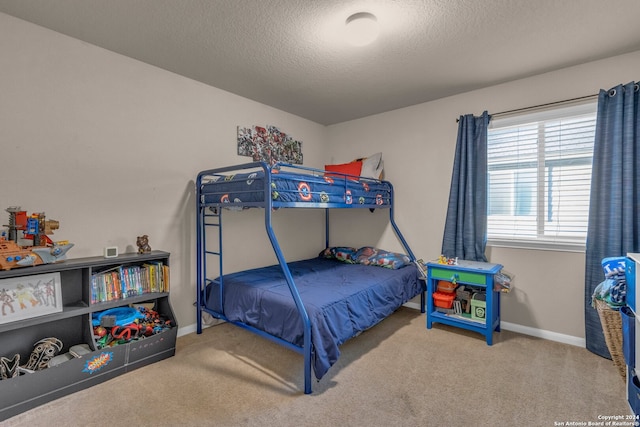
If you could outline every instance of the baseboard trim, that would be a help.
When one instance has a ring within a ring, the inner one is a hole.
[[[190,325],[178,328],[177,337],[197,332],[197,326],[195,323]],[[221,323],[224,323],[224,321],[214,319],[210,317],[213,322],[209,322],[203,321],[202,324],[202,328],[203,330]]]
[[[500,324],[501,329],[507,330],[518,333],[548,340],[586,348],[586,339],[573,336],[526,326],[521,325],[509,322],[501,321]],[[408,302],[404,306],[418,310],[420,310],[420,303]]]
[[[586,340],[582,338],[550,331],[540,329],[521,325],[503,321],[501,321],[500,326],[502,329],[511,331],[540,338],[563,343],[580,347],[586,348]]]
[[[177,337],[178,337],[192,333],[196,332],[196,324],[192,324],[184,327],[180,327],[178,328]]]
[[[518,333],[544,339],[581,347],[586,348],[586,339],[545,330],[521,325],[509,322],[501,321],[500,325],[501,329],[507,330]],[[184,327],[179,327],[177,334],[178,337],[196,332],[196,325],[192,324]],[[408,302],[403,306],[414,309],[420,310],[420,303]],[[203,325],[203,329],[209,326]]]
[[[403,306],[414,309],[419,310],[421,309],[420,304],[415,302],[408,302],[403,305]]]

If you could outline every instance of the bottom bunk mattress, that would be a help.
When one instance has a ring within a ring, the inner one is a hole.
[[[424,283],[419,280],[418,268],[411,264],[396,270],[375,266],[356,264],[346,264],[333,259],[318,258],[288,263],[295,283],[311,322],[312,364],[316,378],[321,379],[341,355],[338,347],[348,339],[373,326],[391,314],[403,304],[422,292]],[[224,294],[224,311],[219,302],[219,284],[213,283],[206,288],[205,305],[210,310],[224,313],[227,319],[249,325],[298,346],[303,347],[303,324],[280,266],[276,265],[235,273],[223,276]]]

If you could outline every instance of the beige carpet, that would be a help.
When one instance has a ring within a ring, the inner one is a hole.
[[[224,324],[207,329],[200,335],[192,334],[179,338],[176,356],[23,413],[0,424],[11,426],[329,426],[551,426],[569,422],[596,422],[602,416],[631,414],[625,399],[624,383],[610,360],[601,358],[582,348],[534,338],[506,331],[494,334],[494,346],[487,346],[481,335],[436,324],[432,330],[425,329],[425,316],[414,309],[401,308],[394,315],[342,346],[341,358],[321,381],[314,384],[313,395],[303,395],[302,356],[235,326]]]

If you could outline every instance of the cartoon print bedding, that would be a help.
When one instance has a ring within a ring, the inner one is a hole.
[[[370,205],[378,206],[390,204],[391,194],[391,187],[388,182],[336,173],[305,174],[274,169],[271,174],[272,184],[269,192],[275,205],[280,202],[287,203],[291,202],[351,205]],[[204,203],[214,203],[237,204],[256,202],[263,202],[265,193],[265,174],[263,170],[255,172],[213,176],[208,182],[203,184],[201,192],[204,196]]]

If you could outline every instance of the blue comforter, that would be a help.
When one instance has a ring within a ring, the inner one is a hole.
[[[315,376],[320,380],[337,360],[340,354],[339,347],[345,341],[376,324],[423,290],[415,265],[411,265],[395,270],[380,267],[355,264],[345,264],[332,259],[315,258],[289,263],[289,267],[311,322],[312,360]],[[303,333],[302,322],[279,265],[228,274],[223,277],[224,289],[224,314],[229,320],[245,323],[299,346],[303,346]],[[206,302],[207,308],[220,312],[221,308],[218,299],[217,285],[208,285]]]

